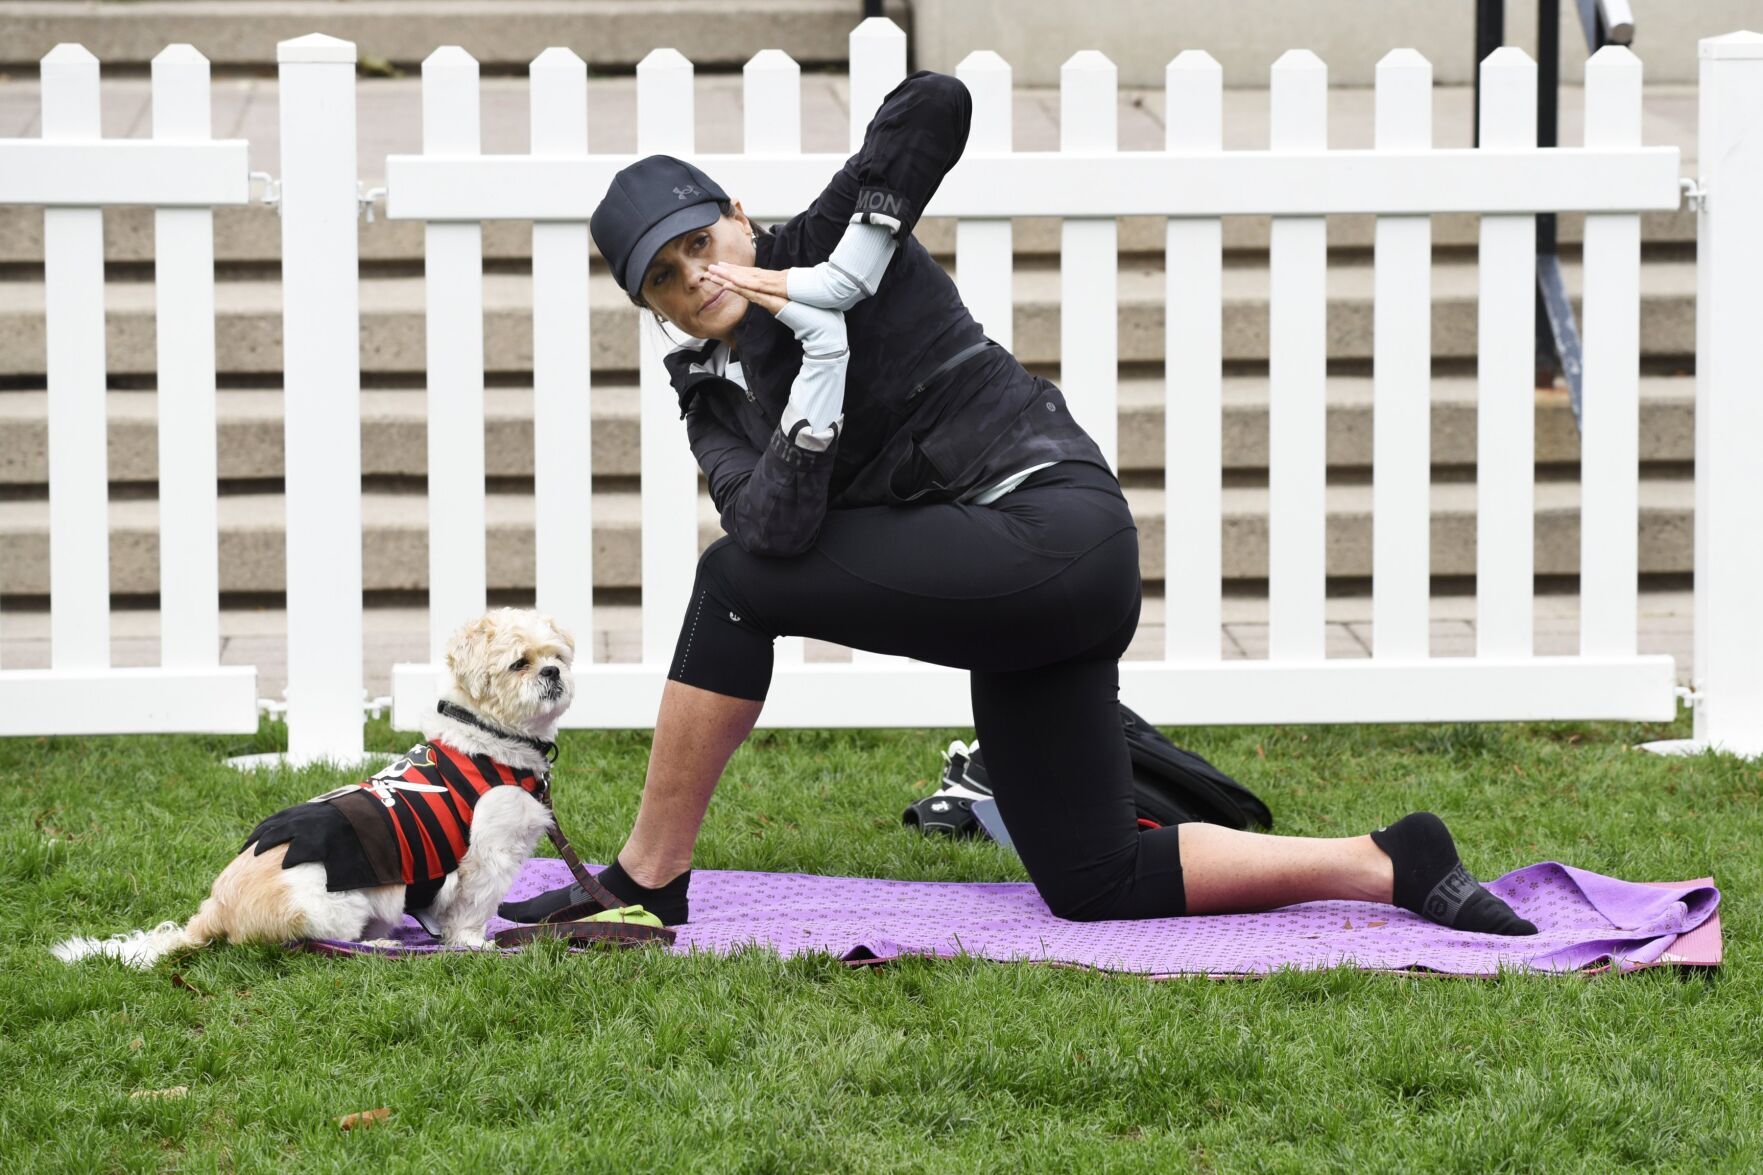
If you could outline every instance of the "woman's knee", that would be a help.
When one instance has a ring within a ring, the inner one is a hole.
[[[1133,916],[1119,911],[1127,907],[1126,898],[1133,886],[1129,870],[1126,874],[1110,878],[1062,876],[1044,883],[1037,879],[1036,887],[1051,913],[1057,918],[1080,922],[1112,920]]]
[[[1106,861],[1074,861],[1069,846],[1060,867],[1029,870],[1031,877],[1051,913],[1062,919],[1083,922],[1180,916],[1186,912],[1185,892],[1180,861],[1178,828],[1172,827],[1137,832],[1129,852],[1111,853]]]
[[[752,591],[750,582],[754,561],[759,558],[744,550],[730,536],[724,536],[711,543],[700,556],[696,566],[694,596],[703,595],[717,603],[727,622],[774,638],[778,635],[771,621],[761,616],[761,609],[754,604],[755,598],[763,594]]]

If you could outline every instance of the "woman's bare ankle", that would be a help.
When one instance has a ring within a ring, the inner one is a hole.
[[[1393,902],[1394,884],[1393,860],[1368,835],[1357,839],[1363,841],[1364,884],[1368,887],[1363,899],[1389,904]]]
[[[646,888],[661,888],[691,868],[690,858],[678,863],[657,860],[631,854],[628,849],[617,854],[616,860],[626,875],[638,884]]]

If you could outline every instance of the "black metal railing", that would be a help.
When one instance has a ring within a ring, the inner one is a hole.
[[[1559,265],[1556,215],[1548,213],[1536,216],[1536,364],[1539,386],[1559,375],[1567,382],[1576,427],[1580,423],[1582,371],[1580,336]],[[1538,0],[1538,45],[1537,146],[1551,148],[1558,145],[1559,70],[1560,62],[1559,28],[1560,14],[1559,0]],[[1626,0],[1575,0],[1589,55],[1608,44],[1630,44],[1633,36],[1633,18]],[[1477,0],[1475,39],[1475,141],[1479,146],[1480,62],[1505,42],[1505,0]]]

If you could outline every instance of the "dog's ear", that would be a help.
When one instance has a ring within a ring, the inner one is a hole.
[[[546,634],[557,643],[563,644],[572,659],[576,652],[576,645],[572,633],[566,629],[551,615],[534,612],[535,630]]]
[[[491,650],[497,629],[495,620],[487,614],[467,624],[453,635],[446,650],[446,663],[454,678],[472,699],[481,699],[488,690],[491,672]]]

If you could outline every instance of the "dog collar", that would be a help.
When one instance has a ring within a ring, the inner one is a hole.
[[[437,713],[478,728],[494,735],[524,744],[544,755],[548,762],[555,762],[558,752],[557,743],[538,739],[505,729],[484,720],[463,707],[443,699],[437,702]]]

